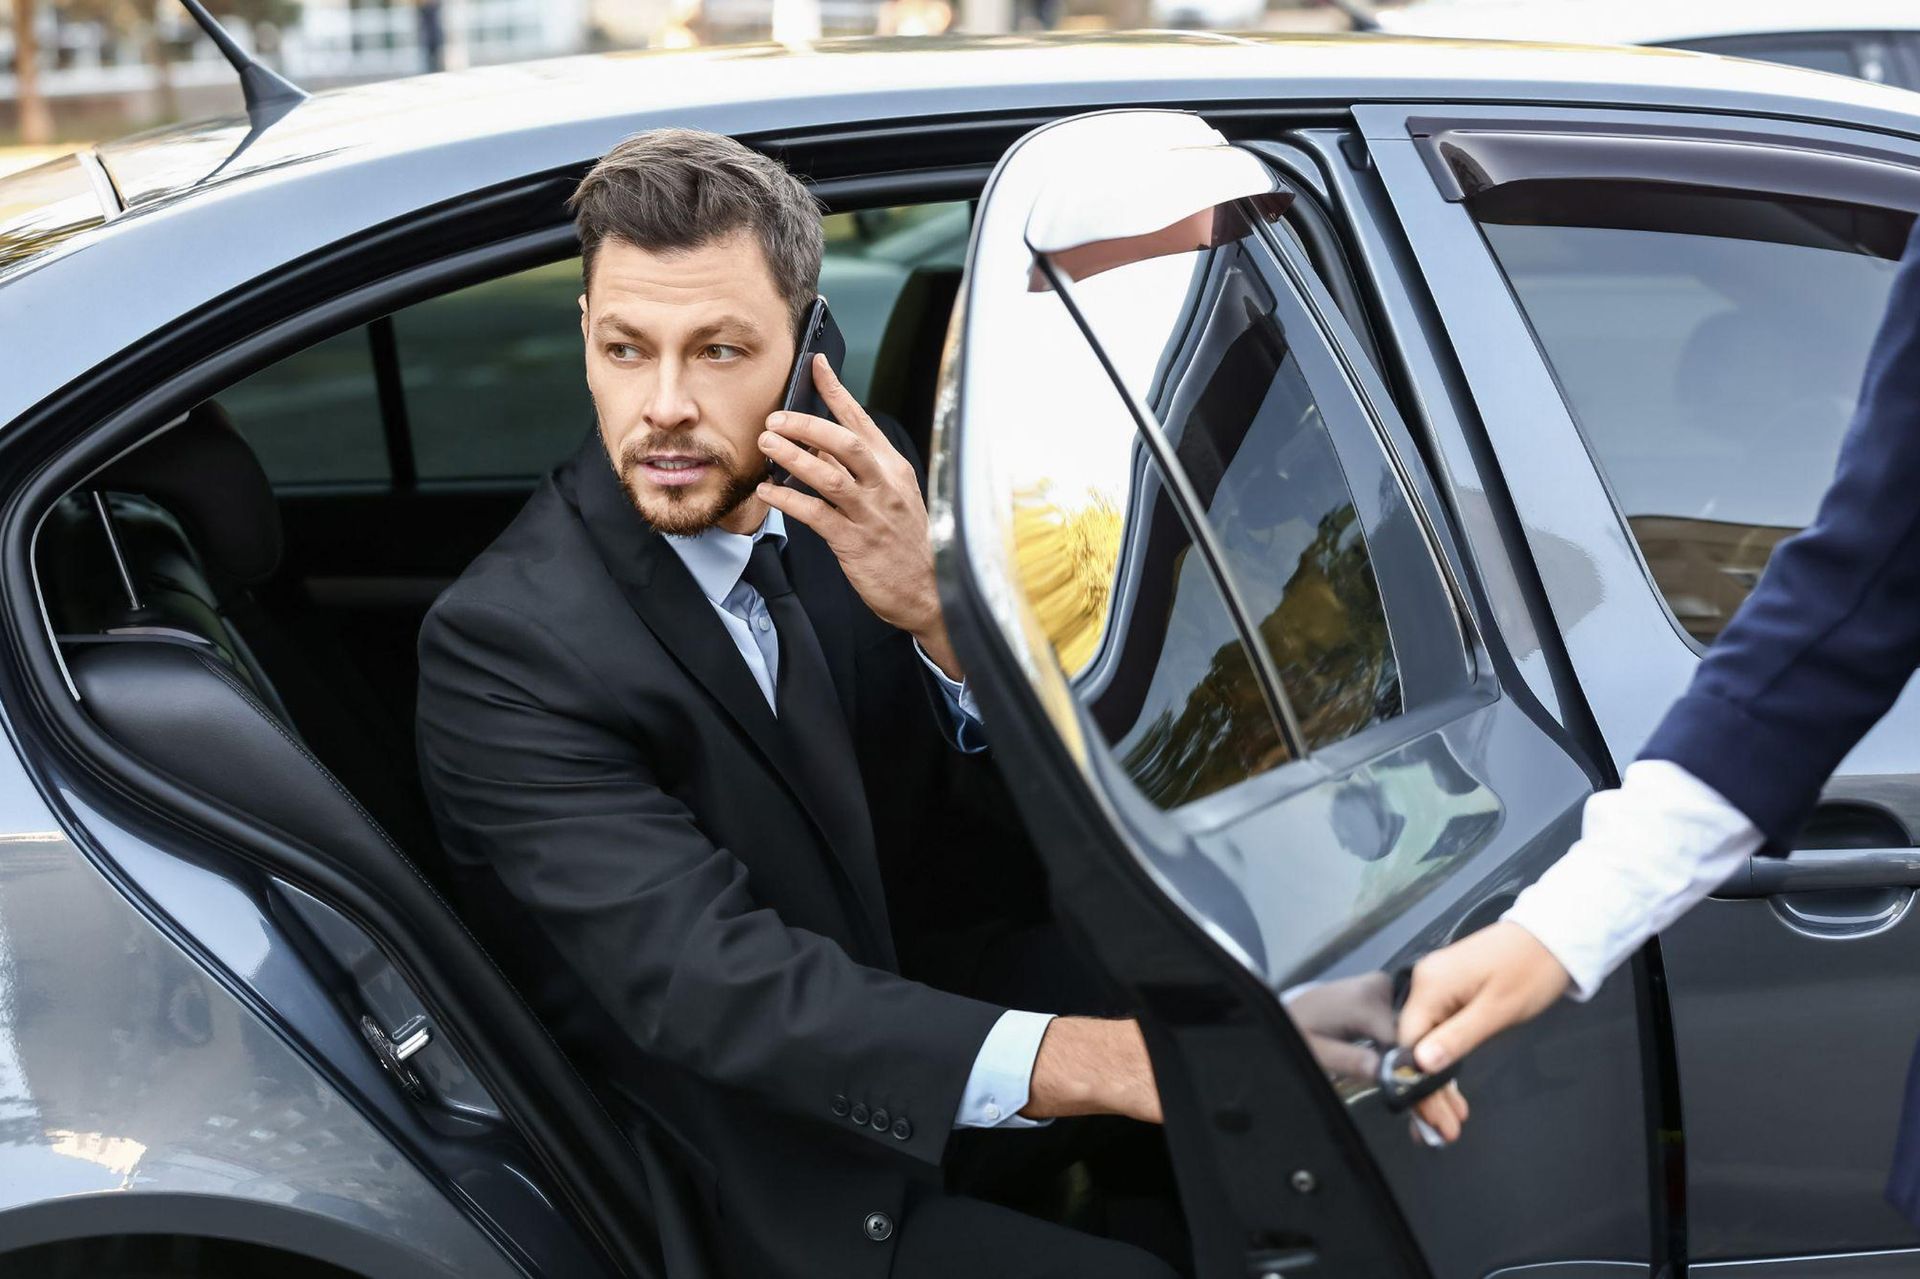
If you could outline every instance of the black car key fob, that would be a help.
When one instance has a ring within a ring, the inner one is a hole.
[[[1432,1074],[1425,1073],[1416,1066],[1411,1048],[1395,1047],[1382,1054],[1378,1075],[1378,1082],[1382,1099],[1387,1109],[1393,1113],[1400,1113],[1410,1109],[1425,1098],[1447,1086],[1455,1078],[1456,1068],[1451,1066]]]
[[[1377,1080],[1383,1102],[1391,1113],[1402,1113],[1452,1082],[1457,1072],[1457,1063],[1433,1074],[1424,1073],[1415,1062],[1411,1048],[1397,1046],[1382,1052]],[[1411,988],[1413,967],[1409,964],[1394,971],[1392,985],[1392,1005],[1397,1012],[1403,1006]]]

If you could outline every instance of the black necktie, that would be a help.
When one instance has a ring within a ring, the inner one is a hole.
[[[780,730],[793,745],[811,797],[832,824],[838,838],[845,841],[855,867],[856,890],[879,927],[883,955],[891,956],[884,892],[879,881],[865,792],[850,732],[819,639],[787,575],[775,538],[762,536],[754,545],[742,579],[763,597],[776,629],[779,645],[776,710]]]
[[[775,705],[777,717],[797,739],[819,732],[833,732],[827,721],[846,732],[824,655],[814,629],[789,580],[776,538],[762,537],[754,543],[742,579],[761,596],[774,623],[778,639],[778,670]]]

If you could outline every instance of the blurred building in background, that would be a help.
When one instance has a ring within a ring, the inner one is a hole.
[[[994,32],[1053,28],[1108,29],[1156,26],[1342,29],[1348,22],[1327,0],[210,0],[208,5],[244,47],[306,89],[589,51],[765,40],[797,41],[844,35],[929,35],[951,30]],[[0,145],[91,139],[239,107],[234,73],[176,0],[0,0]]]
[[[303,86],[311,88],[581,51],[594,45],[597,10],[613,11],[626,30],[664,14],[668,0],[394,0],[382,4],[361,0],[217,0],[211,7],[241,44]],[[0,137],[20,131],[16,36],[22,10],[29,12],[37,55],[37,87],[64,133],[96,133],[95,122],[132,127],[224,108],[235,101],[233,71],[175,0],[12,0],[10,18],[0,30]]]

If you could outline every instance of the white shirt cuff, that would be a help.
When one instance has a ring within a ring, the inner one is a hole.
[[[1590,999],[1607,976],[1645,942],[1726,881],[1764,842],[1764,836],[1740,810],[1679,765],[1661,759],[1630,763],[1618,789],[1595,793],[1585,804],[1581,839],[1518,898],[1503,917],[1529,931],[1567,969],[1575,1000]]]
[[[936,681],[946,700],[949,711],[948,737],[951,744],[964,753],[977,753],[985,750],[987,745],[977,704],[968,680],[952,680],[926,653],[916,639],[913,648]]]
[[[1052,1121],[1025,1118],[1018,1113],[1029,1101],[1033,1068],[1042,1039],[1054,1015],[1012,1010],[1002,1013],[982,1043],[964,1091],[954,1126],[970,1128],[1027,1128],[1043,1126]]]

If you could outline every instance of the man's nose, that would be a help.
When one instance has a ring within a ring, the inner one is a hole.
[[[691,424],[698,417],[698,409],[690,393],[689,381],[685,371],[676,361],[660,361],[658,374],[644,410],[648,427],[657,430],[671,429]]]

